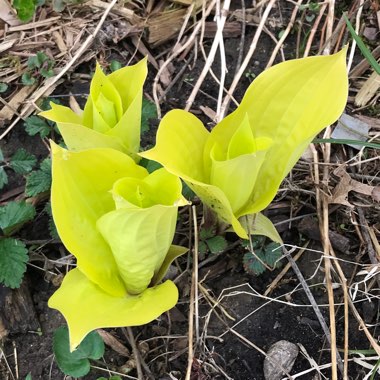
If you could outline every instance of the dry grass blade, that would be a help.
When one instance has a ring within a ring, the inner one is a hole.
[[[239,70],[235,76],[229,89],[227,94],[224,99],[220,110],[220,114],[219,116],[221,120],[224,117],[227,111],[228,106],[230,99],[230,97],[234,92],[244,72],[256,49],[258,41],[260,37],[263,30],[265,24],[273,6],[277,0],[270,0],[266,7],[251,43],[249,50]],[[259,3],[262,4],[268,1],[263,1]]]

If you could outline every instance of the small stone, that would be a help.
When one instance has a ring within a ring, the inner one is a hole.
[[[264,361],[264,376],[266,380],[278,380],[282,379],[285,374],[283,370],[290,372],[298,355],[299,351],[298,346],[295,344],[285,340],[281,340],[273,344],[269,349],[267,353],[267,356]]]

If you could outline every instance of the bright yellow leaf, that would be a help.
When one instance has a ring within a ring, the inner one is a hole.
[[[65,277],[61,286],[53,295],[49,300],[49,307],[59,310],[63,315],[68,323],[70,339],[70,348],[72,352],[80,343],[88,333],[98,328],[130,326],[136,326],[148,323],[159,317],[162,313],[174,307],[178,299],[178,291],[173,282],[167,281],[160,285],[147,289],[142,293],[136,296],[128,295],[117,297],[112,296],[105,292],[95,284],[88,279],[79,269],[72,269]]]

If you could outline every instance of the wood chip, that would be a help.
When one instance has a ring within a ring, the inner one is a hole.
[[[22,31],[24,31],[38,28],[44,26],[48,26],[54,24],[54,21],[60,20],[62,16],[56,16],[58,17],[54,17],[47,19],[26,24],[21,25],[12,27],[9,28],[9,32]]]
[[[127,347],[126,347],[116,338],[113,335],[106,331],[102,329],[98,329],[97,331],[102,338],[105,344],[110,347],[116,352],[125,357],[130,357],[130,352]]]
[[[186,8],[178,8],[161,13],[156,15],[152,15],[150,19],[148,19],[147,24],[149,32],[148,37],[148,42],[151,47],[156,47],[165,42],[166,42],[178,34],[182,26],[187,10]]]
[[[52,34],[53,37],[59,50],[63,53],[67,52],[67,47],[61,35],[58,31],[54,31]]]
[[[0,0],[0,19],[4,21],[7,24],[11,26],[16,26],[21,24],[21,22],[18,18],[14,11],[7,0]]]
[[[0,44],[0,53],[5,51],[11,48],[18,40],[18,38],[16,38],[16,39],[4,41],[1,43]]]
[[[0,127],[2,123],[7,120],[11,120],[17,112],[17,111],[20,106],[36,88],[35,84],[32,86],[23,86],[12,98],[0,111]]]
[[[375,72],[373,72],[369,78],[365,81],[362,87],[359,91],[355,97],[355,105],[359,107],[362,107],[368,104],[378,91],[379,91],[380,87],[380,75]]]
[[[134,25],[141,23],[141,18],[136,15],[135,12],[129,9],[128,8],[115,6],[112,10],[112,13],[114,13],[123,17]],[[106,9],[109,7],[109,3],[99,0],[92,0],[86,4],[94,6],[102,9]]]

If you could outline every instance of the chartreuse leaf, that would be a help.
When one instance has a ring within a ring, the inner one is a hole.
[[[100,359],[104,354],[105,347],[102,339],[97,332],[93,331],[86,336],[76,350],[72,352],[70,351],[69,334],[68,330],[66,326],[62,326],[55,331],[53,341],[53,349],[56,360],[59,367],[65,375],[76,377],[82,377],[89,373],[90,369],[90,364],[89,359]]]
[[[166,274],[172,262],[178,257],[182,255],[188,251],[188,249],[184,247],[175,245],[171,245],[160,268],[158,272],[156,272],[152,280],[151,285],[155,285],[162,281]]]
[[[116,125],[112,129],[108,131],[108,135],[120,138],[129,153],[138,153],[140,145],[141,123],[143,88],[143,87],[147,74],[147,58],[144,58],[136,64],[131,66],[127,66],[110,74],[109,79],[118,91],[122,100],[123,114]]]
[[[345,106],[348,90],[348,81],[345,62],[346,48],[331,56],[314,57],[284,62],[265,71],[251,84],[237,110],[224,119],[209,133],[198,119],[185,111],[175,110],[170,112],[162,119],[157,134],[156,146],[140,156],[159,162],[170,172],[181,177],[203,202],[216,212],[223,222],[231,224],[237,234],[243,238],[247,238],[247,233],[238,220],[241,216],[257,213],[265,208],[275,196],[281,182],[291,169],[315,135],[338,118]],[[273,235],[273,230],[267,233]]]
[[[282,240],[271,220],[261,213],[256,213],[258,214],[253,214],[244,216],[240,218],[240,221],[246,231],[253,235],[257,235],[266,236],[274,242],[278,243],[283,244]]]
[[[161,121],[156,140],[157,142],[154,148],[146,152],[140,153],[140,156],[159,162],[170,172],[182,178],[187,184],[201,199],[205,203],[217,213],[223,221],[234,226],[240,237],[247,238],[246,233],[234,215],[229,202],[225,194],[218,187],[202,182],[207,180],[208,176],[205,171],[203,163],[203,150],[207,140],[209,133],[198,119],[190,113],[180,110],[174,110],[167,113]]]
[[[2,283],[6,286],[12,288],[18,288],[21,284],[23,276],[26,270],[26,264],[28,260],[28,251],[26,248],[24,243],[19,240],[11,238],[0,239],[0,283]]]
[[[123,144],[119,139],[104,135],[93,129],[83,126],[82,116],[77,114],[67,107],[55,104],[56,103],[50,102],[51,109],[40,113],[39,115],[57,123],[57,126],[64,140],[67,147],[71,150],[83,150],[98,147],[107,147],[122,151],[123,151]]]
[[[60,132],[69,150],[82,150],[100,147],[108,147],[128,153],[137,160],[136,154],[139,150],[140,140],[142,97],[143,86],[147,73],[147,61],[144,59],[135,65],[126,67],[116,71],[106,77],[98,65],[91,84],[90,95],[87,101],[82,115],[78,115],[66,107],[52,105],[52,109],[39,115],[56,122]]]
[[[70,108],[52,103],[50,103],[52,108],[39,114],[39,115],[57,123],[57,126],[64,140],[67,147],[71,150],[77,151],[81,150],[90,149],[96,147],[106,147],[115,149],[120,151],[124,150],[123,145],[120,139],[111,137],[100,133],[95,130],[82,125],[82,117],[73,112]]]
[[[153,277],[159,270],[167,254],[174,235],[177,217],[178,205],[188,204],[181,196],[181,182],[178,177],[171,174],[164,169],[160,169],[142,179],[125,178],[116,182],[112,191],[115,201],[117,210],[105,214],[97,221],[97,227],[112,250],[120,275],[126,287],[127,292],[131,294],[139,294],[149,286]]]
[[[70,349],[72,352],[89,332],[101,327],[137,326],[145,324],[150,322],[166,311],[172,308],[176,303],[178,299],[178,291],[173,282],[167,281],[162,284],[155,287],[146,289],[143,293],[135,296],[125,294],[118,297],[111,296],[85,277],[79,269],[72,269],[65,277],[61,286],[53,295],[49,300],[49,306],[58,310],[63,314],[68,324],[70,333]]]
[[[96,227],[97,220],[103,215],[115,209],[114,202],[110,191],[117,180],[124,177],[129,176],[142,179],[149,174],[145,169],[136,165],[130,157],[116,150],[105,148],[94,149],[77,152],[68,151],[51,142],[52,154],[52,170],[53,174],[52,191],[52,213],[59,234],[64,244],[71,253],[76,256],[78,267],[87,277],[101,288],[115,296],[124,296],[125,288],[120,278],[115,260],[109,247]]]
[[[156,161],[163,165],[168,171],[184,179],[189,178],[199,181],[205,181],[207,177],[203,166],[203,152],[209,133],[200,120],[193,115],[183,110],[172,110],[165,115],[161,121],[156,138],[156,145],[153,149],[138,154],[145,158]]]
[[[232,137],[228,146],[227,154],[218,158],[214,155],[215,148],[210,152],[211,162],[211,169],[210,182],[222,190],[231,204],[232,211],[235,215],[239,215],[239,210],[243,207],[249,198],[252,192],[261,166],[272,143],[271,139],[263,137],[256,139],[253,135],[247,116]],[[212,132],[211,136],[215,137]]]
[[[40,116],[58,123],[71,124],[78,124],[78,125],[82,123],[82,116],[77,114],[69,108],[55,103],[50,101],[50,106],[51,108],[47,110],[40,113],[39,116]]]
[[[20,202],[11,201],[5,205],[0,207],[0,228],[5,235],[9,235],[17,228],[24,223],[33,219],[36,212],[34,206],[24,201]]]
[[[255,213],[264,209],[274,197],[282,181],[297,161],[306,147],[321,130],[335,121],[343,111],[347,100],[348,90],[348,79],[346,65],[346,47],[342,51],[330,56],[319,56],[287,61],[272,67],[258,76],[248,89],[239,108],[229,117],[236,121],[248,115],[252,129],[257,136],[264,135],[272,138],[273,143],[260,170],[251,199],[242,215]],[[223,121],[216,128],[223,128]]]
[[[217,187],[212,185],[208,185],[204,183],[187,180],[185,177],[182,177],[186,182],[192,191],[194,191],[202,201],[210,207],[216,213],[223,222],[227,224],[231,224],[234,230],[238,236],[242,238],[247,239],[248,237],[246,232],[234,214],[231,207],[229,201],[223,191]]]

